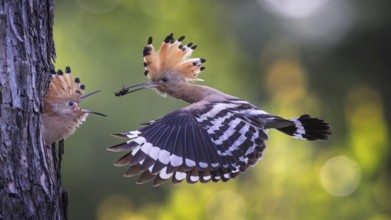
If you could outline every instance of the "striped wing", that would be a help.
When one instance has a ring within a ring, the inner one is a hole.
[[[171,178],[173,183],[178,183],[186,179],[188,183],[216,181],[226,181],[247,170],[249,166],[253,166],[260,159],[265,148],[264,140],[268,139],[261,124],[246,117],[239,113],[253,108],[253,106],[227,102],[228,103],[211,103],[201,110],[188,110],[189,108],[182,109],[171,113],[160,119],[152,122],[139,130],[114,135],[123,138],[131,138],[127,142],[111,147],[107,150],[117,152],[130,151],[115,163],[116,166],[130,166],[124,176],[131,176],[141,173],[137,183],[143,183],[154,178],[154,186],[159,185]]]

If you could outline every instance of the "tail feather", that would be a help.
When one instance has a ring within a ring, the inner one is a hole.
[[[291,125],[286,127],[278,128],[276,129],[280,131],[295,138],[307,140],[312,140],[310,141],[321,139],[325,140],[328,139],[328,136],[331,135],[331,130],[329,124],[320,119],[316,118],[312,118],[311,116],[307,115],[302,115],[302,116],[288,120],[294,123]]]

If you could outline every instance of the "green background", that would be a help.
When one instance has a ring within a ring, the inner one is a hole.
[[[155,0],[103,1],[85,0],[63,1],[57,0],[55,4],[54,34],[57,53],[56,68],[63,69],[69,64],[75,77],[80,77],[88,93],[101,88],[102,92],[85,100],[81,107],[108,114],[107,119],[92,115],[66,142],[62,173],[63,183],[69,195],[69,219],[97,219],[101,220],[138,219],[361,219],[381,220],[391,219],[391,174],[389,129],[391,106],[387,95],[391,94],[388,77],[391,71],[390,53],[391,25],[388,1],[314,0],[290,0],[286,1],[256,0],[237,1],[231,0],[205,1],[175,0],[163,1]],[[334,133],[328,141],[308,142],[294,139],[276,131],[271,131],[264,157],[256,166],[228,183],[186,184],[173,185],[169,182],[155,189],[150,183],[143,185],[135,184],[137,177],[127,178],[122,176],[126,169],[114,167],[113,163],[122,154],[108,152],[105,148],[121,142],[109,134],[139,129],[141,123],[156,119],[187,104],[169,97],[164,99],[151,90],[142,91],[122,97],[115,97],[113,93],[126,85],[131,85],[145,81],[142,52],[149,36],[153,36],[156,49],[169,32],[177,36],[186,35],[185,43],[192,42],[198,45],[192,56],[206,58],[206,69],[199,77],[205,80],[202,84],[242,98],[269,112],[291,119],[304,113],[323,118],[331,124]]]

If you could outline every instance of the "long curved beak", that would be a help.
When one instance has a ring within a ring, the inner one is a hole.
[[[82,109],[82,112],[87,113],[94,114],[106,117],[106,115],[101,113],[86,109]],[[95,94],[100,92],[100,90],[99,90],[92,92],[85,95],[80,98],[80,102],[81,102],[88,97]]]
[[[116,96],[123,96],[130,93],[138,91],[144,89],[155,88],[159,86],[159,83],[154,82],[152,81],[148,81],[150,82],[146,82],[130,86],[122,88],[122,89],[115,93]],[[133,90],[130,90],[131,89]]]
[[[106,117],[107,115],[97,112],[86,109],[82,109],[83,112],[86,113],[98,115]]]
[[[84,100],[86,98],[90,96],[100,92],[100,90],[99,90],[92,92],[85,95],[80,98],[80,102]]]

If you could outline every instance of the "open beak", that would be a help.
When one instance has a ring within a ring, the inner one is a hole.
[[[159,83],[154,82],[150,81],[148,82],[146,82],[130,86],[126,87],[125,87],[117,92],[115,92],[116,97],[117,96],[121,96],[137,91],[144,89],[155,88],[159,86]],[[131,89],[133,90],[130,90]]]
[[[93,111],[86,109],[81,109],[83,113],[87,113],[94,114],[106,117],[106,115],[98,112]],[[80,98],[80,102],[81,102],[86,98],[99,92],[101,91],[99,90],[92,92],[85,95]]]
[[[82,109],[83,112],[86,113],[98,115],[106,117],[106,115],[98,112],[93,111],[86,109]]]

